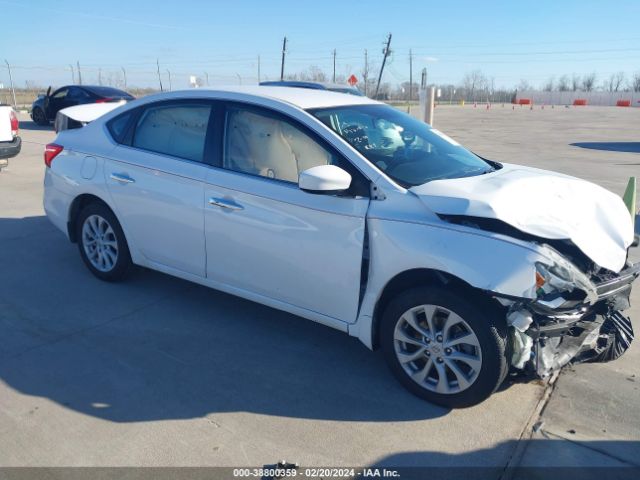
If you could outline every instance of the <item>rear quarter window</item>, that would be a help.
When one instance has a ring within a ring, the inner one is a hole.
[[[132,120],[136,113],[136,110],[130,110],[120,115],[119,115],[107,123],[107,127],[110,133],[114,140],[118,143],[125,143],[125,139],[130,128]]]

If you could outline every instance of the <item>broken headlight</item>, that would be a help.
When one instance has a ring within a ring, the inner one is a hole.
[[[536,293],[539,298],[544,298],[550,295],[559,293],[572,292],[577,289],[584,292],[586,298],[590,303],[594,303],[598,299],[596,288],[587,276],[581,271],[576,266],[550,247],[545,247],[545,252],[548,262],[536,262],[536,271],[535,275],[536,287]]]

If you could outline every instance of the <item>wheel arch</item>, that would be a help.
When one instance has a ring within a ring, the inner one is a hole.
[[[375,305],[371,327],[372,348],[376,350],[379,346],[379,334],[380,320],[389,302],[398,294],[409,289],[417,287],[434,286],[447,288],[464,293],[484,308],[502,313],[502,319],[506,313],[505,308],[486,291],[473,286],[456,276],[436,269],[416,268],[399,273],[388,281],[384,288]]]
[[[107,208],[115,215],[115,213],[111,206],[101,198],[93,194],[85,193],[77,196],[72,202],[69,208],[69,211],[67,223],[67,231],[69,239],[73,243],[77,243],[76,227],[75,227],[78,216],[83,209],[88,205],[94,203],[102,204]]]

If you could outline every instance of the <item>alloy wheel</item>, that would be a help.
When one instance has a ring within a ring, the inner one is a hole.
[[[441,394],[454,394],[466,390],[477,380],[482,364],[482,354],[478,338],[468,323],[453,311],[437,305],[420,305],[407,310],[397,321],[394,332],[394,348],[396,356],[401,366],[411,379],[423,388]]]
[[[99,215],[94,214],[87,217],[84,222],[82,228],[82,244],[85,253],[92,266],[101,272],[108,272],[112,270],[116,264],[118,257],[118,242],[114,231],[112,227],[106,219]]]

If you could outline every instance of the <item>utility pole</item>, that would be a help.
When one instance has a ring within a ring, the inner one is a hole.
[[[127,80],[126,71],[124,67],[121,67],[122,69],[124,80],[124,88],[126,91],[127,85]]]
[[[385,47],[383,49],[383,53],[384,55],[377,82],[374,98],[377,98],[380,84],[384,69],[387,58],[390,53],[390,45],[392,37],[392,33],[389,33]]]
[[[12,76],[11,68],[9,62],[5,58],[5,63],[6,63],[9,75],[10,83],[10,87],[12,92],[14,108],[17,110],[17,104],[14,86]]]
[[[208,72],[204,72],[206,80],[206,85],[209,86],[209,77]]]
[[[261,80],[261,62],[260,55],[258,55],[257,69],[258,83],[259,84]]]
[[[282,81],[284,78],[284,72],[285,58],[287,39],[285,35],[283,42],[282,53],[281,67],[281,71],[280,80]]]
[[[99,85],[102,85],[101,69],[102,68],[99,68],[99,76],[98,81]]]
[[[172,84],[171,77],[171,73],[169,69],[167,69],[169,84],[169,91],[172,91]]]
[[[74,68],[72,64],[69,64],[71,70],[72,76],[72,84],[75,84],[75,79]]]
[[[335,47],[332,53],[333,57],[333,73],[332,82],[335,83],[336,81],[336,50]]]
[[[236,73],[237,79],[238,77],[239,85],[242,85],[242,79],[239,73]]]
[[[163,91],[163,87],[160,73],[159,60],[158,58],[157,61],[157,72],[160,88],[161,92]]]
[[[79,61],[77,61],[77,65],[78,79],[78,84],[81,85],[82,85],[82,80],[80,66]]]
[[[412,98],[412,89],[413,85],[412,76],[412,64],[413,60],[412,51],[410,48],[409,55],[409,65],[410,69],[409,76],[409,100],[408,113],[410,113],[411,104]]]
[[[367,96],[368,82],[368,53],[366,48],[364,51],[364,76],[363,74],[364,80],[364,95]]]

